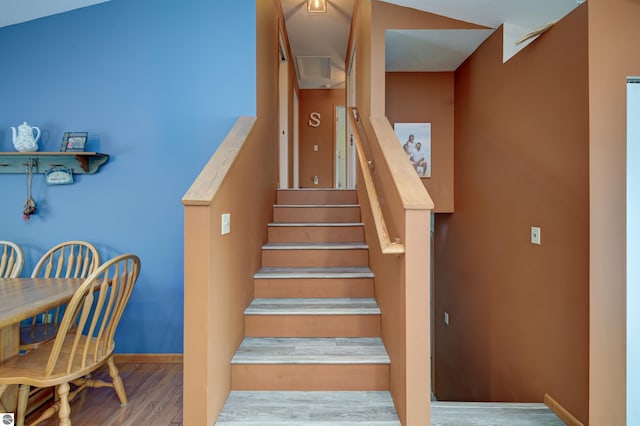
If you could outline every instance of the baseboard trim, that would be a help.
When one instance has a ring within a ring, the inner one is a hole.
[[[114,357],[116,362],[125,363],[147,363],[170,364],[183,364],[183,354],[115,354]]]
[[[576,418],[567,410],[548,394],[544,394],[544,402],[546,406],[550,409],[564,422],[569,426],[584,426],[582,422],[581,422]]]

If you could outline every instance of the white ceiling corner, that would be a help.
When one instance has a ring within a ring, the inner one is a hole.
[[[81,8],[105,2],[111,0],[15,0],[2,0],[0,3],[0,27],[3,27],[24,22]]]
[[[455,71],[484,40],[492,34],[494,30],[486,30],[469,29],[465,30],[387,30],[385,36],[385,54],[386,72],[438,72]]]
[[[530,32],[530,29],[525,28],[506,22],[505,21],[503,28],[503,63],[505,63],[537,38],[539,36],[531,37],[524,41],[519,43],[520,39],[525,35]]]

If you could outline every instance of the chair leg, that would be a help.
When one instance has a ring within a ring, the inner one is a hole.
[[[0,398],[1,398],[8,386],[9,385],[4,384],[0,384]],[[8,411],[0,399],[0,409],[1,411],[5,413]]]
[[[120,401],[122,407],[128,405],[128,400],[124,386],[118,370],[115,364],[113,356],[111,356],[107,362],[109,367],[109,373],[112,379],[113,386]]]
[[[25,422],[26,413],[28,400],[29,400],[29,396],[30,386],[24,384],[19,387],[17,407],[16,416],[16,426],[24,426]]]
[[[69,384],[65,382],[57,386],[57,392],[59,396],[59,402],[60,406],[58,414],[59,418],[59,426],[71,426],[70,415],[70,407],[68,397],[69,392],[70,388]]]

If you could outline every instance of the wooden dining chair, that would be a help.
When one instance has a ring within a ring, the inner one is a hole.
[[[14,278],[19,277],[23,267],[24,261],[24,254],[21,248],[15,242],[0,240],[0,250],[2,253],[0,257],[0,278]]]
[[[68,241],[56,245],[47,251],[39,260],[33,270],[31,277],[50,278],[86,278],[91,273],[96,270],[100,263],[100,256],[96,248],[90,243],[83,241]],[[56,335],[64,307],[59,306],[33,317],[30,324],[21,326],[20,331],[20,350],[25,351],[33,349],[42,343],[53,339]]]
[[[128,403],[124,385],[114,362],[115,333],[139,275],[140,261],[137,256],[130,254],[118,256],[108,261],[91,274],[75,292],[66,309],[54,340],[45,343],[23,355],[12,357],[0,366],[0,396],[11,385],[19,385],[16,424],[21,425],[24,421],[30,387],[56,387],[58,399],[33,423],[36,424],[58,412],[59,425],[70,425],[70,402],[79,392],[88,387],[113,387],[122,406]],[[111,382],[91,379],[88,375],[104,365],[108,365]]]

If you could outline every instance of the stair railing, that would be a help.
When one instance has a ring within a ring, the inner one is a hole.
[[[381,251],[385,254],[403,254],[405,250],[403,245],[398,237],[391,241],[384,218],[384,217],[371,172],[374,167],[374,163],[370,152],[370,147],[362,127],[356,107],[349,107],[349,118],[354,129],[358,129],[354,133],[355,144],[358,161],[368,198],[376,230]]]

